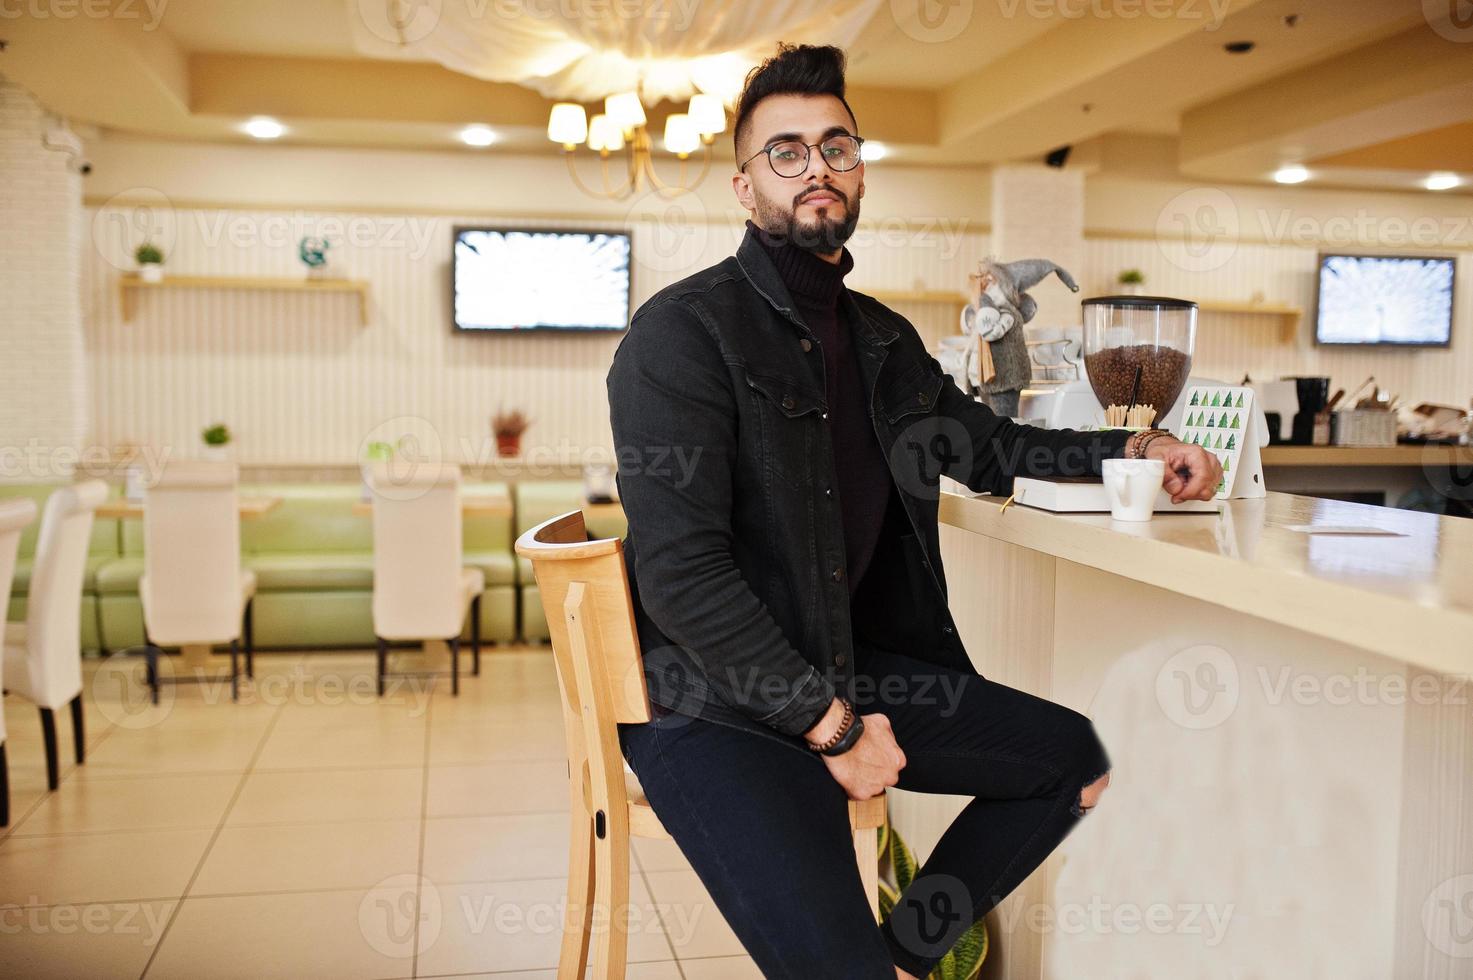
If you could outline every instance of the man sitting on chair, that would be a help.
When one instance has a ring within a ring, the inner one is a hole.
[[[662,289],[639,308],[617,350],[607,381],[620,494],[630,528],[625,546],[652,710],[650,723],[620,726],[621,747],[655,811],[764,975],[770,978],[872,980],[925,976],[958,938],[1042,862],[1101,796],[1111,763],[1087,716],[987,679],[973,667],[949,612],[938,538],[939,474],[979,491],[1007,494],[1015,475],[1098,475],[1105,457],[1140,454],[1166,461],[1165,488],[1175,500],[1211,498],[1218,478],[1218,462],[1204,450],[1163,435],[1040,429],[1016,424],[964,395],[941,369],[907,319],[843,283],[865,187],[859,126],[844,97],[844,55],[836,47],[785,47],[750,74],[736,110],[734,193],[751,217],[735,255]],[[888,788],[972,796],[882,926],[876,926],[855,864],[846,804]]]

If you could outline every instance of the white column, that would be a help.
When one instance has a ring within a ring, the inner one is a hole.
[[[82,238],[81,178],[67,153],[44,146],[47,131],[58,123],[27,92],[0,76],[0,223],[0,482],[39,482],[68,478],[86,429],[85,366],[80,313],[80,250]]]
[[[1040,306],[1033,325],[1070,325],[1079,323],[1079,299],[1084,295],[1084,171],[1049,167],[1041,164],[1000,165],[993,170],[991,252],[999,261],[1008,262],[1029,258],[1045,258],[1060,264],[1081,282],[1081,294],[1073,294],[1052,276],[1029,292]]]

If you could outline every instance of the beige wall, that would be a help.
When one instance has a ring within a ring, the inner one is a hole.
[[[83,293],[93,399],[92,438],[101,445],[140,444],[183,456],[197,452],[200,428],[219,420],[233,427],[241,461],[353,462],[363,441],[411,431],[464,463],[493,451],[487,419],[498,407],[521,408],[535,420],[525,439],[530,451],[576,457],[609,445],[605,377],[619,335],[470,336],[452,333],[448,306],[450,241],[455,224],[486,222],[632,229],[634,243],[634,302],[734,251],[744,218],[723,182],[710,177],[698,202],[645,199],[625,205],[600,204],[572,189],[560,160],[461,153],[338,152],[101,142],[94,145]],[[871,171],[851,282],[862,288],[960,290],[985,249],[986,181],[978,172],[889,171]],[[141,299],[134,322],[123,323],[115,284],[141,228],[152,228],[175,274],[300,276],[295,244],[305,234],[326,234],[343,242],[333,253],[349,276],[370,282],[373,300],[366,326],[349,297],[213,291],[155,291]],[[906,313],[932,339],[955,328],[955,309],[943,304],[906,304]]]
[[[84,304],[92,408],[90,438],[103,445],[137,441],[193,452],[200,427],[219,418],[233,424],[245,460],[352,461],[359,443],[386,419],[412,416],[461,459],[485,451],[486,417],[500,405],[522,407],[535,418],[528,445],[574,454],[608,442],[603,380],[617,337],[464,337],[451,335],[447,308],[449,228],[462,220],[634,228],[636,305],[661,286],[731,253],[745,215],[733,204],[723,163],[695,195],[670,204],[647,195],[630,203],[601,203],[574,190],[559,159],[491,153],[336,150],[99,139],[88,145],[94,171],[86,185],[90,233],[83,248]],[[1246,299],[1254,292],[1306,308],[1306,323],[1294,345],[1277,344],[1271,323],[1249,317],[1203,314],[1197,373],[1230,378],[1324,371],[1350,387],[1371,373],[1412,398],[1464,403],[1473,389],[1473,346],[1470,340],[1469,198],[1234,187],[1212,190],[1161,180],[1095,175],[1085,180],[1085,259],[1075,271],[1086,295],[1109,291],[1114,273],[1127,265],[1145,269],[1151,290],[1197,298]],[[1454,347],[1448,352],[1320,352],[1307,340],[1316,247],[1370,244],[1335,239],[1343,230],[1364,231],[1368,224],[1379,242],[1399,249],[1395,237],[1434,234],[1438,250],[1458,249],[1462,282]],[[958,289],[988,247],[992,174],[980,168],[911,169],[871,164],[851,284],[859,288]],[[327,297],[169,293],[151,296],[132,325],[120,323],[113,284],[127,260],[128,231],[155,221],[172,233],[169,268],[178,274],[297,275],[296,238],[327,229],[326,221],[351,222],[364,240],[339,252],[350,274],[373,284],[372,322],[359,327],[349,305]],[[950,331],[954,311],[938,305],[906,304],[902,309],[929,338]],[[1211,217],[1237,230],[1208,242],[1183,243],[1180,216]]]

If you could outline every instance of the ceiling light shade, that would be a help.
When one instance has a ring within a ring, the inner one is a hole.
[[[677,113],[668,116],[666,120],[664,139],[666,151],[677,154],[688,154],[696,151],[700,145],[700,135],[688,115]]]
[[[589,124],[588,139],[588,145],[591,150],[600,151],[618,151],[624,148],[624,140],[622,131],[618,124],[606,114],[602,113],[593,116]]]
[[[460,131],[459,138],[466,144],[473,147],[486,147],[492,145],[496,140],[496,135],[494,131],[484,125],[472,125]]]
[[[1289,165],[1281,168],[1274,173],[1273,177],[1276,182],[1283,184],[1295,184],[1305,182],[1310,175],[1308,170],[1302,166],[1296,165]]]
[[[888,152],[886,145],[877,141],[867,141],[862,144],[862,159],[866,162],[872,162],[884,159]]]
[[[712,135],[724,131],[726,127],[726,114],[725,107],[719,98],[713,95],[699,93],[692,96],[689,103],[688,114],[697,132],[703,135]]]
[[[587,137],[588,131],[586,114],[582,106],[576,103],[555,103],[550,113],[547,132],[550,140],[568,147],[582,143]]]
[[[285,128],[280,122],[269,117],[259,116],[251,119],[243,127],[243,131],[254,138],[266,140],[278,138],[284,134]]]
[[[605,100],[605,113],[625,131],[646,124],[646,115],[637,93],[632,91],[608,96]]]
[[[1459,186],[1461,181],[1457,174],[1449,172],[1436,172],[1428,176],[1424,182],[1424,187],[1430,190],[1448,190]]]

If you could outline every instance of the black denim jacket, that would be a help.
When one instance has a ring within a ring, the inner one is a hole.
[[[777,270],[749,229],[734,256],[662,289],[639,308],[617,349],[607,380],[619,492],[629,527],[625,546],[648,687],[656,705],[796,743],[854,674],[854,648],[860,641],[976,675],[950,614],[938,540],[938,473],[980,492],[1009,493],[1014,475],[1098,475],[1103,458],[1121,455],[1127,434],[1050,430],[1014,424],[963,393],[941,369],[909,321],[871,297],[846,289],[841,294],[877,436],[889,460],[895,488],[880,545],[851,605],[839,504],[827,416],[822,346],[798,314]]]

